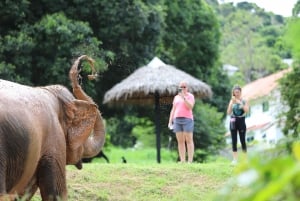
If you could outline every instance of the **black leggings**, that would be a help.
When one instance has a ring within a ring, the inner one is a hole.
[[[237,152],[237,134],[239,133],[240,142],[242,147],[243,152],[247,152],[246,139],[246,130],[245,117],[231,117],[230,129],[232,141],[232,148],[233,152]],[[235,123],[232,123],[232,118],[235,118]]]

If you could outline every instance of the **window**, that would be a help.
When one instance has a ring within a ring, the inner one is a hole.
[[[250,142],[254,141],[254,136],[250,136],[249,137],[248,136],[246,140],[248,141],[246,142]]]
[[[270,102],[267,101],[263,102],[262,106],[263,112],[265,112],[269,111],[269,103]]]

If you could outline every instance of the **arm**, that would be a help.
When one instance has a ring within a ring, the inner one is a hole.
[[[230,100],[230,101],[227,108],[227,114],[230,115],[231,115],[232,111],[233,100]]]
[[[242,105],[242,107],[245,113],[248,113],[249,111],[249,105],[247,101],[245,99],[244,102]]]
[[[237,100],[233,98],[233,99],[230,100],[227,110],[227,114],[230,115],[232,112],[232,105],[235,103],[237,103],[241,105],[241,109],[243,109],[245,113],[248,113],[249,109],[249,106],[247,101],[245,100],[243,101]]]
[[[194,106],[194,102],[190,102],[185,98],[183,97],[184,102],[187,107],[192,110]]]
[[[175,107],[173,104],[170,114],[168,126],[171,125],[172,125],[173,119],[175,108]]]
[[[194,99],[192,100],[187,100],[181,92],[180,94],[181,98],[183,99],[184,103],[188,108],[192,110],[194,106],[195,100]]]
[[[240,104],[240,108],[243,109],[244,112],[247,113],[248,113],[249,109],[249,106],[247,101],[243,99],[242,101],[240,100],[235,100],[236,103]]]

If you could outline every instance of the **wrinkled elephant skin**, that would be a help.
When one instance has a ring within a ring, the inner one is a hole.
[[[14,200],[15,196],[21,197],[26,194],[28,200],[32,197],[38,188],[39,189],[43,200],[67,200],[66,177],[65,165],[72,164],[79,166],[82,157],[91,157],[98,154],[104,143],[105,136],[103,120],[96,104],[83,100],[76,99],[70,91],[63,86],[58,85],[54,85],[43,87],[31,87],[3,80],[0,79],[0,189],[0,200]],[[90,142],[97,148],[85,152],[85,147],[89,147]],[[96,127],[98,134],[94,131]]]

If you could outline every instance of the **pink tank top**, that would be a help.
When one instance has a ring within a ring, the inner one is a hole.
[[[174,97],[173,104],[175,107],[175,109],[173,118],[182,117],[193,119],[193,114],[192,109],[188,108],[184,102],[184,100],[178,95],[177,95]],[[187,95],[185,97],[187,101],[193,104],[195,102],[193,94],[189,93],[187,93]]]

